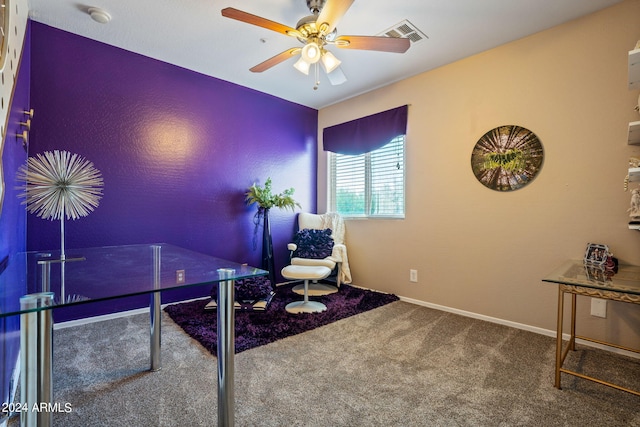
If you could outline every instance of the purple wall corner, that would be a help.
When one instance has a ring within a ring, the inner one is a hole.
[[[272,178],[275,192],[294,186],[296,198],[306,211],[316,211],[316,179],[317,111],[303,106],[40,24],[32,21],[31,104],[35,111],[29,155],[57,149],[77,153],[92,162],[104,177],[104,194],[99,206],[88,216],[66,224],[66,244],[68,248],[139,243],[166,242],[230,260],[260,266],[260,249],[253,246],[255,207],[245,206],[244,194],[249,185]],[[29,215],[27,222],[27,250],[59,248],[59,224]],[[275,211],[271,225],[278,273],[288,260],[286,245],[293,233],[296,213]],[[111,311],[133,308],[119,302]]]

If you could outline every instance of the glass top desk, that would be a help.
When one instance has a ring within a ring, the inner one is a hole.
[[[561,389],[561,373],[569,374],[637,395],[640,395],[640,391],[633,390],[580,373],[562,367],[569,350],[575,350],[575,342],[576,338],[637,353],[640,353],[639,349],[628,348],[582,336],[576,335],[576,296],[581,295],[636,304],[640,304],[640,266],[619,265],[616,273],[606,271],[598,267],[586,266],[582,260],[571,260],[564,263],[542,280],[546,282],[559,284],[558,301],[555,378],[555,387]],[[563,352],[563,343],[562,339],[563,329],[564,297],[565,293],[571,294],[571,324],[570,339],[567,347]]]
[[[233,404],[234,302],[233,289],[235,280],[267,275],[266,271],[213,257],[164,243],[66,250],[65,256],[61,257],[60,251],[41,251],[19,254],[16,261],[25,265],[26,281],[13,289],[15,297],[10,297],[0,312],[0,318],[20,314],[21,380],[21,403],[36,404],[52,401],[52,338],[53,322],[50,309],[145,294],[150,294],[150,358],[152,371],[161,368],[160,355],[161,291],[203,285],[218,284],[218,375],[219,425],[233,425]],[[21,423],[28,426],[51,425],[52,419],[47,412],[28,412],[21,412]]]

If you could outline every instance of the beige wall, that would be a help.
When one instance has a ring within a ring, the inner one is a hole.
[[[615,256],[627,263],[640,264],[640,233],[627,228],[630,195],[622,190],[629,156],[640,155],[640,148],[627,145],[627,124],[639,118],[634,110],[639,93],[627,89],[627,55],[640,37],[640,0],[628,0],[614,7],[425,73],[320,110],[319,118],[321,148],[322,128],[404,104],[410,104],[407,140],[407,199],[405,220],[351,220],[347,222],[347,241],[354,284],[426,302],[547,330],[555,330],[557,287],[540,280],[566,258],[581,258],[588,242],[608,244]],[[545,149],[544,165],[538,177],[528,186],[513,192],[502,193],[488,189],[475,180],[470,164],[471,151],[480,136],[498,125],[519,125],[529,129],[538,135]],[[637,305],[609,302],[607,320],[589,316],[590,300],[579,298],[579,332],[585,332],[629,346],[640,347],[640,311]],[[319,151],[319,212],[326,210],[326,153]],[[409,269],[418,269],[419,283],[409,283]]]

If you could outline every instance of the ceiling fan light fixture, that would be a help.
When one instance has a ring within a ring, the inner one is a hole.
[[[295,68],[302,73],[308,76],[310,68],[310,64],[301,57],[298,60],[294,65],[294,69]]]
[[[336,68],[340,66],[341,62],[339,59],[334,56],[331,52],[327,51],[323,51],[322,55],[321,60],[322,65],[326,73],[328,74],[335,70]]]
[[[301,53],[302,59],[304,59],[307,63],[312,64],[317,62],[320,60],[321,54],[320,48],[317,43],[313,42],[308,42],[302,49]]]
[[[340,85],[346,82],[348,80],[347,79],[344,73],[341,68],[342,67],[336,67],[336,68],[333,73],[327,74],[328,81],[329,80],[331,84],[331,85],[335,86]]]

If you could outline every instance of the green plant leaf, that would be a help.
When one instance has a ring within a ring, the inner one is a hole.
[[[259,208],[268,209],[275,207],[282,209],[290,209],[294,211],[296,207],[301,208],[301,205],[292,197],[295,191],[293,187],[285,190],[279,194],[272,194],[272,181],[270,177],[265,181],[263,188],[256,183],[255,183],[249,187],[247,192],[245,193],[247,205],[258,204]]]

